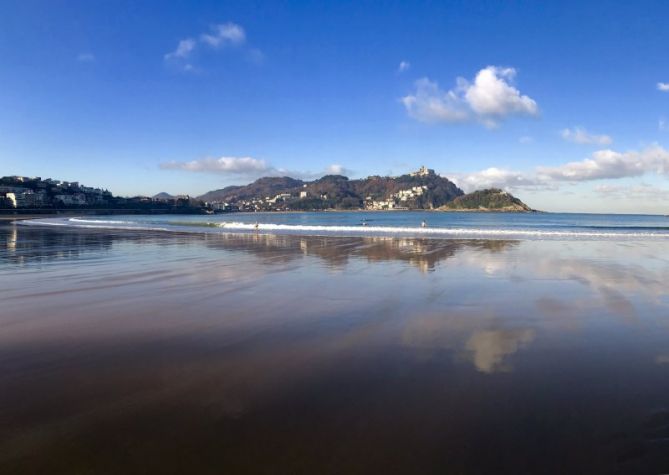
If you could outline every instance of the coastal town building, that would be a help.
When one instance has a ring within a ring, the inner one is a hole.
[[[193,208],[202,209],[202,203],[189,197],[174,197],[169,200],[159,200],[149,197],[137,197],[129,198],[113,196],[108,190],[81,185],[79,182],[71,182],[56,180],[49,178],[43,180],[39,177],[11,176],[0,177],[0,209],[21,211],[32,210],[101,208],[102,209],[116,208],[123,209],[133,208],[148,209],[159,211]]]
[[[8,203],[12,208],[17,208],[17,203],[16,194],[12,192],[13,193],[5,193],[4,197]]]

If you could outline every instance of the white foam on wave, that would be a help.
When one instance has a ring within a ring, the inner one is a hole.
[[[69,218],[68,221],[78,223],[102,224],[138,224],[135,222],[130,221],[110,220],[85,219],[83,218]]]
[[[669,233],[655,232],[630,232],[598,231],[554,231],[519,229],[479,228],[409,227],[375,226],[355,226],[293,225],[266,223],[253,224],[238,222],[224,222],[218,225],[224,229],[235,229],[249,231],[284,231],[342,233],[381,234],[396,234],[447,235],[506,236],[557,237],[669,237]]]
[[[130,221],[95,220],[91,220],[75,218],[48,218],[44,219],[34,219],[17,221],[15,224],[33,226],[53,226],[68,227],[90,229],[105,229],[157,231],[170,231],[170,229],[163,227],[147,226]]]
[[[384,235],[388,236],[403,235],[446,237],[498,238],[573,239],[583,238],[587,239],[598,238],[669,238],[669,232],[615,231],[552,230],[524,229],[422,227],[383,226],[319,225],[229,222],[211,223],[201,223],[195,222],[191,224],[181,223],[174,225],[167,223],[157,223],[156,227],[145,223],[130,221],[89,219],[81,218],[49,218],[23,221],[18,223],[31,225],[67,226],[79,228],[185,232],[257,232],[269,234],[332,235]]]

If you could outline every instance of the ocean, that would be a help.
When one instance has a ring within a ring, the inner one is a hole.
[[[214,233],[237,232],[257,232],[275,234],[360,236],[373,235],[454,238],[477,238],[574,239],[669,238],[669,217],[652,215],[580,214],[556,213],[496,213],[396,211],[392,212],[353,212],[245,213],[187,216],[174,215],[50,218],[27,221],[23,224],[113,229],[157,230],[179,232],[207,232]]]

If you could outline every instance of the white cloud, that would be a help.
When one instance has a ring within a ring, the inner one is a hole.
[[[524,173],[492,167],[481,171],[467,174],[447,174],[454,182],[459,187],[466,192],[489,188],[498,188],[506,190],[523,189],[545,188],[550,185],[534,177],[525,175]]]
[[[346,168],[339,164],[331,164],[326,168],[325,172],[326,174],[335,175],[346,175],[350,173],[350,170],[346,169]]]
[[[473,85],[466,86],[465,97],[470,106],[478,115],[486,117],[502,117],[513,114],[520,114],[535,115],[539,112],[536,102],[526,95],[521,95],[517,89],[508,83],[514,79],[516,72],[514,68],[502,68],[489,66],[478,72]]]
[[[404,60],[399,63],[399,65],[397,70],[399,74],[400,73],[404,72],[410,69],[411,65],[408,61],[404,61]]]
[[[440,122],[462,122],[476,120],[488,127],[495,127],[505,117],[513,115],[526,115],[533,116],[538,114],[538,107],[536,102],[528,96],[522,94],[511,84],[516,74],[515,69],[489,66],[478,72],[472,84],[463,78],[458,78],[456,87],[448,91],[442,91],[436,83],[424,77],[415,82],[416,91],[401,99],[410,117],[420,121],[429,123]]]
[[[176,66],[180,67],[185,71],[194,71],[197,69],[191,64],[186,64],[195,50],[200,48],[204,45],[216,49],[220,49],[227,46],[234,47],[242,47],[246,42],[246,34],[242,26],[229,22],[228,23],[213,25],[210,33],[204,33],[195,38],[187,38],[179,41],[175,50],[164,55],[164,59]],[[243,47],[246,58],[249,62],[256,64],[261,64],[264,59],[264,54],[258,48]]]
[[[600,150],[593,153],[590,158],[576,162],[571,162],[558,167],[540,167],[538,170],[540,177],[550,180],[575,182],[580,181],[641,176],[647,173],[669,174],[669,151],[658,145],[654,145],[640,151],[630,151],[622,153],[611,150]]]
[[[172,161],[160,164],[160,168],[166,170],[179,170],[193,172],[234,175],[252,178],[263,176],[288,176],[295,178],[309,180],[319,178],[325,175],[351,175],[352,171],[338,164],[332,164],[319,172],[292,170],[274,167],[263,160],[250,157],[238,157],[225,156],[218,158],[206,158],[183,162],[177,161]]]
[[[470,173],[445,173],[454,183],[467,192],[488,188],[500,188],[508,191],[519,190],[555,190],[559,188],[560,183],[569,182],[575,183],[599,180],[638,177],[649,174],[663,175],[669,177],[669,150],[656,144],[639,151],[618,152],[611,150],[600,150],[595,152],[588,158],[581,161],[569,162],[557,167],[537,167],[534,171],[526,172],[507,170],[493,167]],[[666,192],[660,189],[651,190],[645,185],[634,188],[613,187],[609,185],[603,185],[595,189],[600,194],[606,193],[623,192],[641,197],[645,194],[664,197]]]
[[[80,53],[77,57],[77,61],[82,62],[94,62],[96,58],[93,54],[89,53]]]
[[[189,38],[182,40],[180,40],[175,50],[171,52],[164,55],[164,60],[181,59],[185,59],[189,57],[196,47],[196,42],[193,38]]]
[[[470,113],[461,97],[453,91],[444,92],[440,90],[437,83],[431,81],[427,78],[423,78],[416,81],[416,91],[411,95],[405,96],[401,100],[405,107],[409,116],[419,121],[428,123],[443,122],[464,122],[470,119]]]
[[[212,33],[200,35],[201,41],[213,47],[220,47],[228,45],[236,45],[243,44],[246,39],[246,35],[244,29],[239,25],[229,22],[228,23],[215,25],[211,27]]]
[[[611,144],[613,140],[610,136],[604,134],[600,135],[592,134],[583,128],[579,127],[576,127],[572,129],[567,128],[562,130],[561,133],[562,138],[567,141],[579,144],[584,144],[607,145]]]
[[[669,92],[669,83],[659,82],[657,84],[657,89],[660,91],[665,92]]]
[[[224,174],[258,174],[269,171],[270,169],[264,160],[261,160],[250,157],[222,157],[218,158],[207,158],[184,162],[171,161],[160,165],[161,169],[182,170],[196,172],[223,173]]]

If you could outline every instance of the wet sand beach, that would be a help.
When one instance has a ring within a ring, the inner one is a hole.
[[[49,229],[0,223],[0,473],[418,473],[461,474],[500,473],[667,473],[669,469],[669,246],[667,240],[551,241],[299,236],[250,234],[188,234],[114,230]]]

